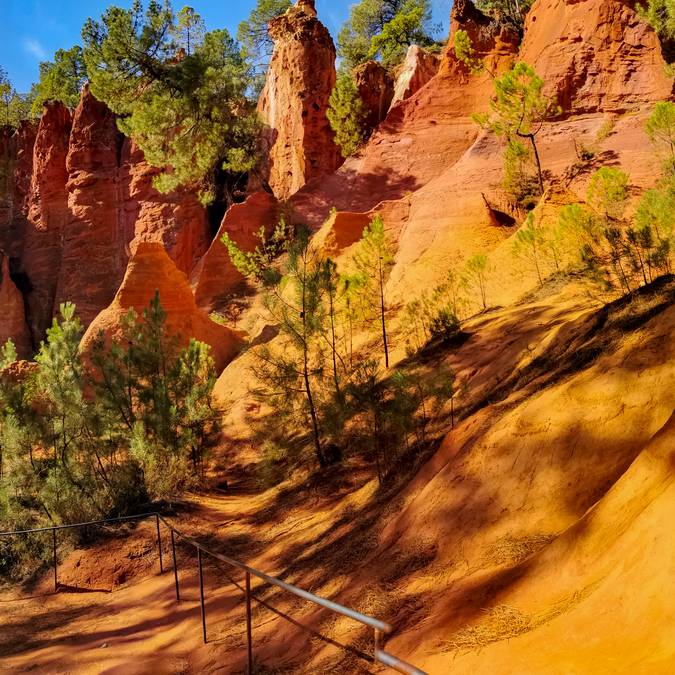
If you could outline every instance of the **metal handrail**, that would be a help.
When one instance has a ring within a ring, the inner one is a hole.
[[[206,616],[203,575],[203,553],[230,566],[245,572],[246,578],[245,590],[247,619],[248,672],[253,673],[251,599],[262,602],[251,593],[251,575],[261,580],[324,608],[354,620],[374,630],[374,642],[373,659],[378,662],[406,675],[428,675],[423,671],[380,648],[382,635],[391,633],[393,629],[390,624],[359,612],[290,584],[225,555],[207,549],[194,539],[182,533],[156,511],[143,514],[106,519],[81,523],[6,532],[0,532],[0,537],[14,536],[52,532],[53,540],[54,591],[58,591],[57,552],[56,531],[135,520],[155,518],[156,522],[160,569],[160,573],[164,572],[160,526],[160,521],[170,531],[173,557],[176,597],[180,602],[180,592],[176,559],[175,540],[176,536],[197,550],[200,587],[200,600],[203,640],[207,644]]]

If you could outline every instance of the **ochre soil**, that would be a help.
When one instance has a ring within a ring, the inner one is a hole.
[[[427,433],[437,443],[402,461],[400,481],[380,489],[371,469],[354,457],[325,476],[304,476],[264,491],[253,478],[257,458],[252,442],[231,436],[219,452],[214,472],[229,488],[194,497],[169,517],[182,530],[209,546],[314,592],[388,621],[395,627],[386,649],[435,675],[447,673],[667,673],[675,671],[675,602],[670,591],[675,570],[672,524],[675,513],[675,341],[675,280],[666,279],[631,300],[609,303],[574,282],[554,284],[517,305],[476,316],[463,326],[466,336],[455,344],[425,352],[407,366],[432,379],[453,368],[466,387],[457,407],[461,421],[450,431],[449,410],[436,411]],[[159,575],[154,526],[149,522],[69,554],[60,566],[61,592],[53,595],[48,571],[35,588],[7,591],[1,600],[0,665],[11,672],[70,673],[239,673],[245,666],[244,598],[221,564],[206,563],[208,645],[202,645],[195,554],[186,547],[178,547],[182,603],[175,600],[168,534],[163,531],[165,574]],[[329,645],[261,606],[253,614],[255,654],[260,673],[356,673],[380,671],[357,654],[372,649],[372,636],[357,625],[255,582],[256,593],[280,611],[350,649]]]

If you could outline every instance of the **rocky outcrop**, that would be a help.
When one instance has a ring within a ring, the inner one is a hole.
[[[376,61],[369,61],[356,67],[353,73],[353,77],[359,94],[365,106],[367,113],[366,123],[369,129],[374,129],[380,122],[384,120],[391,104],[394,93],[394,87],[393,80],[388,70]]]
[[[658,37],[650,27],[638,17],[632,3],[621,0],[537,0],[528,15],[521,55],[522,60],[535,65],[537,72],[544,80],[549,94],[556,95],[564,113],[621,112],[641,109],[646,102],[668,99],[673,95],[673,79],[668,77]]]
[[[122,152],[121,181],[122,193],[121,216],[124,222],[125,239],[129,243],[129,252],[133,254],[138,243],[145,241],[161,242],[180,270],[189,275],[196,264],[208,248],[210,240],[206,211],[194,193],[183,189],[167,194],[160,194],[152,185],[153,178],[161,171],[149,165],[145,160],[142,152],[133,141],[125,138]]]
[[[38,344],[51,322],[60,272],[64,238],[70,218],[66,185],[68,178],[66,163],[72,120],[70,111],[62,103],[49,103],[44,107],[34,144],[32,164],[33,168],[28,199],[28,222],[26,226],[22,256],[22,270],[27,279],[27,299],[29,323],[34,344]]]
[[[29,190],[32,172],[33,150],[38,125],[31,121],[23,121],[16,130],[6,127],[0,130],[0,247],[10,258],[18,258],[21,252],[25,232]]]
[[[382,202],[401,199],[418,190],[443,173],[467,151],[479,136],[480,130],[472,118],[473,113],[487,110],[494,91],[492,79],[488,74],[470,75],[464,65],[454,55],[454,35],[460,27],[475,38],[478,52],[490,65],[492,71],[500,72],[511,66],[517,54],[519,39],[517,33],[480,13],[471,3],[460,0],[454,3],[452,18],[453,33],[447,49],[443,53],[438,74],[433,79],[433,85],[423,87],[414,95],[396,105],[357,156],[350,157],[336,173],[310,183],[291,199],[294,210],[303,221],[318,229],[328,216],[332,207],[347,212],[368,212]],[[447,212],[446,200],[442,199],[436,204]]]
[[[87,353],[101,330],[111,340],[119,334],[121,318],[132,308],[140,315],[159,291],[160,301],[167,315],[167,328],[177,335],[181,345],[186,345],[192,337],[210,345],[217,369],[221,370],[234,358],[243,344],[239,334],[210,320],[206,313],[198,309],[186,275],[178,269],[160,243],[140,242],[130,261],[122,283],[111,304],[96,317],[87,330],[82,341],[82,350]]]
[[[30,334],[25,319],[25,311],[23,297],[11,279],[9,267],[9,258],[0,252],[0,349],[10,338],[14,343],[19,357],[27,357],[32,352]]]
[[[285,200],[312,179],[331,173],[339,166],[342,160],[326,115],[330,96],[336,82],[335,59],[335,48],[329,32],[317,18],[313,0],[300,0],[298,4],[270,22],[269,33],[275,45],[265,85],[258,106],[261,119],[266,127],[263,151],[264,161],[263,173],[278,200]]]
[[[209,228],[206,213],[195,194],[182,190],[166,195],[158,193],[151,184],[158,170],[149,166],[137,146],[118,132],[115,115],[85,87],[74,115],[60,103],[46,104],[37,132],[31,136],[29,127],[21,128],[6,143],[11,154],[13,187],[11,228],[8,208],[1,210],[0,239],[17,265],[27,306],[27,313],[34,344],[38,344],[62,301],[73,301],[85,326],[111,302],[123,277],[129,257],[141,241],[160,241],[182,271],[188,275],[209,246]],[[18,214],[27,213],[27,221],[18,229]]]
[[[242,251],[253,251],[259,243],[258,233],[263,227],[267,232],[274,228],[279,221],[281,214],[280,203],[271,195],[265,191],[254,193],[242,204],[232,205],[225,215],[219,230],[209,249],[194,270],[191,278],[196,300],[199,307],[209,311],[223,306],[234,291],[244,283],[246,279],[235,269],[225,245],[220,240],[226,232]]]
[[[111,302],[123,276],[126,262],[124,224],[118,211],[121,198],[118,179],[118,170],[123,139],[117,128],[115,116],[104,104],[97,100],[85,86],[80,102],[74,114],[66,165],[68,176],[67,183],[69,218],[65,229],[55,304],[65,301],[74,302],[83,324],[88,325],[102,309]]]
[[[391,102],[391,108],[401,101],[409,98],[425,85],[437,74],[440,64],[440,58],[416,45],[410,45],[405,60],[398,70]]]

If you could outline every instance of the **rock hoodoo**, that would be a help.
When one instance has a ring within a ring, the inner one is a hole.
[[[141,241],[160,241],[182,271],[188,275],[209,246],[209,228],[205,210],[193,193],[183,189],[163,196],[152,187],[152,179],[159,172],[146,162],[140,149],[118,132],[114,114],[85,87],[79,105],[73,114],[59,102],[45,105],[39,126],[24,124],[12,135],[5,133],[0,138],[3,174],[9,175],[0,185],[2,200],[0,208],[0,245],[8,254],[21,280],[33,344],[39,344],[61,301],[73,301],[85,326],[112,300],[122,280],[129,257]]]
[[[52,319],[63,251],[63,241],[71,215],[68,206],[68,196],[66,187],[68,176],[66,165],[72,121],[70,110],[61,103],[49,103],[44,107],[33,149],[32,170],[28,200],[28,221],[26,226],[21,261],[22,271],[28,280],[27,297],[29,323],[34,344],[38,345]]]
[[[0,247],[10,258],[16,258],[20,255],[25,231],[29,192],[32,172],[33,150],[38,125],[31,121],[24,121],[14,133],[9,127],[0,128]]]
[[[100,330],[111,339],[119,329],[121,318],[132,308],[140,314],[147,306],[159,290],[161,304],[167,314],[167,327],[178,335],[182,344],[186,345],[191,337],[209,344],[218,370],[222,370],[235,356],[243,343],[239,334],[214,322],[197,306],[186,275],[180,271],[160,243],[140,242],[130,261],[121,285],[110,305],[95,318],[82,339],[82,350],[87,352]]]
[[[329,30],[317,19],[313,0],[300,0],[295,6],[269,23],[269,33],[275,44],[265,86],[258,105],[261,118],[266,127],[263,155],[265,159],[264,174],[276,197],[281,200],[288,198],[310,180],[334,172],[342,160],[326,115],[330,96],[336,82],[335,49]]]

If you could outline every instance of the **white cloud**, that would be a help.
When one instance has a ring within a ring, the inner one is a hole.
[[[23,42],[23,47],[26,52],[34,56],[39,60],[46,60],[48,55],[38,40],[30,38],[25,38]]]

